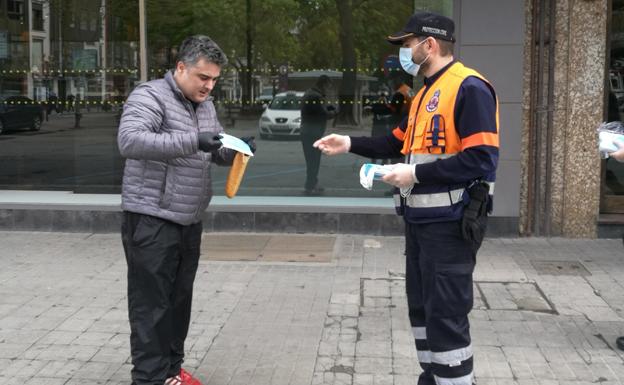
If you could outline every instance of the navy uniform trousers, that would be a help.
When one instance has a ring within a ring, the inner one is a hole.
[[[476,260],[476,251],[470,242],[463,239],[460,225],[461,221],[414,224],[406,223],[406,288],[410,321],[415,340],[418,358],[423,371],[419,378],[418,385],[471,385],[473,380],[473,357],[469,326],[468,314],[473,307],[473,283],[472,276]]]
[[[180,371],[184,356],[184,344],[190,324],[193,285],[199,261],[202,230],[202,222],[185,226],[155,217],[136,213],[124,212],[122,223],[122,239],[128,267],[128,303],[131,334],[130,339],[132,363],[132,385],[162,385],[167,378],[177,375]]]

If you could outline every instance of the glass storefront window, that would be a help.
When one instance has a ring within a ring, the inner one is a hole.
[[[610,52],[607,84],[608,88],[607,108],[605,113],[607,121],[624,121],[624,0],[613,0],[612,5],[609,52]],[[624,213],[624,164],[618,162],[612,159],[607,159],[604,164],[603,181],[603,186],[602,211],[613,213]]]
[[[383,40],[387,33],[400,29],[414,8],[414,1],[397,1],[387,3],[382,11],[375,2],[361,2],[357,7],[342,1],[188,1],[184,2],[147,0],[148,38],[150,77],[156,78],[173,65],[176,47],[185,36],[198,33],[206,34],[216,41],[229,57],[230,63],[213,92],[220,121],[228,133],[239,137],[253,135],[257,138],[258,154],[250,163],[239,195],[304,196],[309,193],[344,197],[372,195],[359,185],[358,168],[368,160],[352,155],[337,157],[321,157],[320,165],[306,155],[312,139],[302,141],[302,135],[314,135],[301,122],[302,95],[323,75],[330,78],[332,84],[326,95],[326,103],[338,111],[337,116],[327,121],[326,128],[319,127],[317,135],[333,132],[352,135],[370,135],[373,123],[370,101],[375,100],[381,85],[389,81],[389,71],[398,67],[384,68],[384,61],[398,50]],[[217,167],[213,170],[215,191],[222,191],[228,169]],[[306,186],[306,176],[317,166],[318,189],[312,190],[311,185]],[[382,196],[389,188],[380,184],[372,196]]]
[[[220,122],[228,133],[239,137],[255,135],[259,151],[248,167],[239,195],[305,196],[306,171],[314,164],[306,162],[301,135],[301,97],[323,74],[332,80],[325,101],[338,112],[335,118],[328,120],[325,131],[358,136],[387,133],[397,123],[391,119],[384,120],[375,111],[375,105],[389,99],[401,83],[412,85],[412,79],[404,74],[398,63],[398,48],[387,43],[384,36],[401,29],[413,10],[432,10],[452,16],[453,1],[407,0],[388,2],[381,9],[378,2],[346,2],[335,0],[235,0],[226,2],[213,0],[146,0],[147,80],[159,78],[174,67],[177,46],[186,36],[203,33],[214,39],[228,55],[230,61],[213,93]],[[6,0],[6,14],[0,12],[0,124],[0,189],[63,190],[86,193],[119,193],[124,161],[119,155],[116,142],[117,127],[124,100],[140,80],[139,3],[119,0],[53,0],[37,2]],[[317,194],[340,197],[383,197],[390,188],[379,182],[371,193],[360,186],[358,172],[363,163],[373,161],[380,163],[388,160],[368,160],[352,155],[320,158]],[[213,174],[215,194],[222,195],[228,168],[214,167]],[[33,17],[33,29],[29,30],[28,17]]]
[[[138,82],[138,7],[119,0],[70,1],[65,0],[34,1],[30,2],[8,0],[6,17],[0,12],[0,149],[0,189],[63,190],[79,192],[116,193],[120,191],[120,174],[123,164],[116,149],[116,131],[123,100]],[[114,25],[114,21],[120,19],[127,23],[123,29]]]

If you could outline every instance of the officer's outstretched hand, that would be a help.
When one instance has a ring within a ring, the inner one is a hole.
[[[385,182],[400,188],[409,188],[416,183],[415,170],[415,165],[411,165],[403,163],[395,164],[391,171],[385,175],[382,179]]]
[[[619,162],[624,162],[624,144],[622,144],[619,142],[614,142],[615,144],[618,148],[618,150],[609,154],[609,157],[616,159]]]
[[[215,151],[222,147],[221,136],[213,133],[207,132],[200,132],[198,135],[199,144],[198,147],[200,151],[206,152],[210,152]]]
[[[314,142],[313,147],[318,148],[323,154],[328,155],[334,155],[346,153],[350,150],[351,142],[350,137],[345,135],[330,134]]]

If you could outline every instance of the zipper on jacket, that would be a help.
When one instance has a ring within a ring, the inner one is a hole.
[[[189,101],[185,101],[186,103],[187,109],[189,109],[195,123],[196,132],[200,133],[200,129],[196,109],[193,108]],[[206,161],[207,155],[200,151],[200,153],[202,160],[202,166],[201,168],[202,172],[202,176],[201,180],[202,182],[202,186],[205,187],[206,185]],[[201,201],[200,201],[194,216],[196,219],[200,213]],[[203,191],[204,194],[207,191]],[[199,109],[199,104],[198,107]]]

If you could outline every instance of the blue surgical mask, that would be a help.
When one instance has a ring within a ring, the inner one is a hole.
[[[423,40],[413,47],[401,47],[399,53],[399,57],[400,63],[405,72],[413,76],[417,76],[419,70],[421,66],[429,57],[429,55],[419,64],[414,63],[412,59],[412,52],[413,48],[415,48],[419,45],[425,42],[427,40]]]

